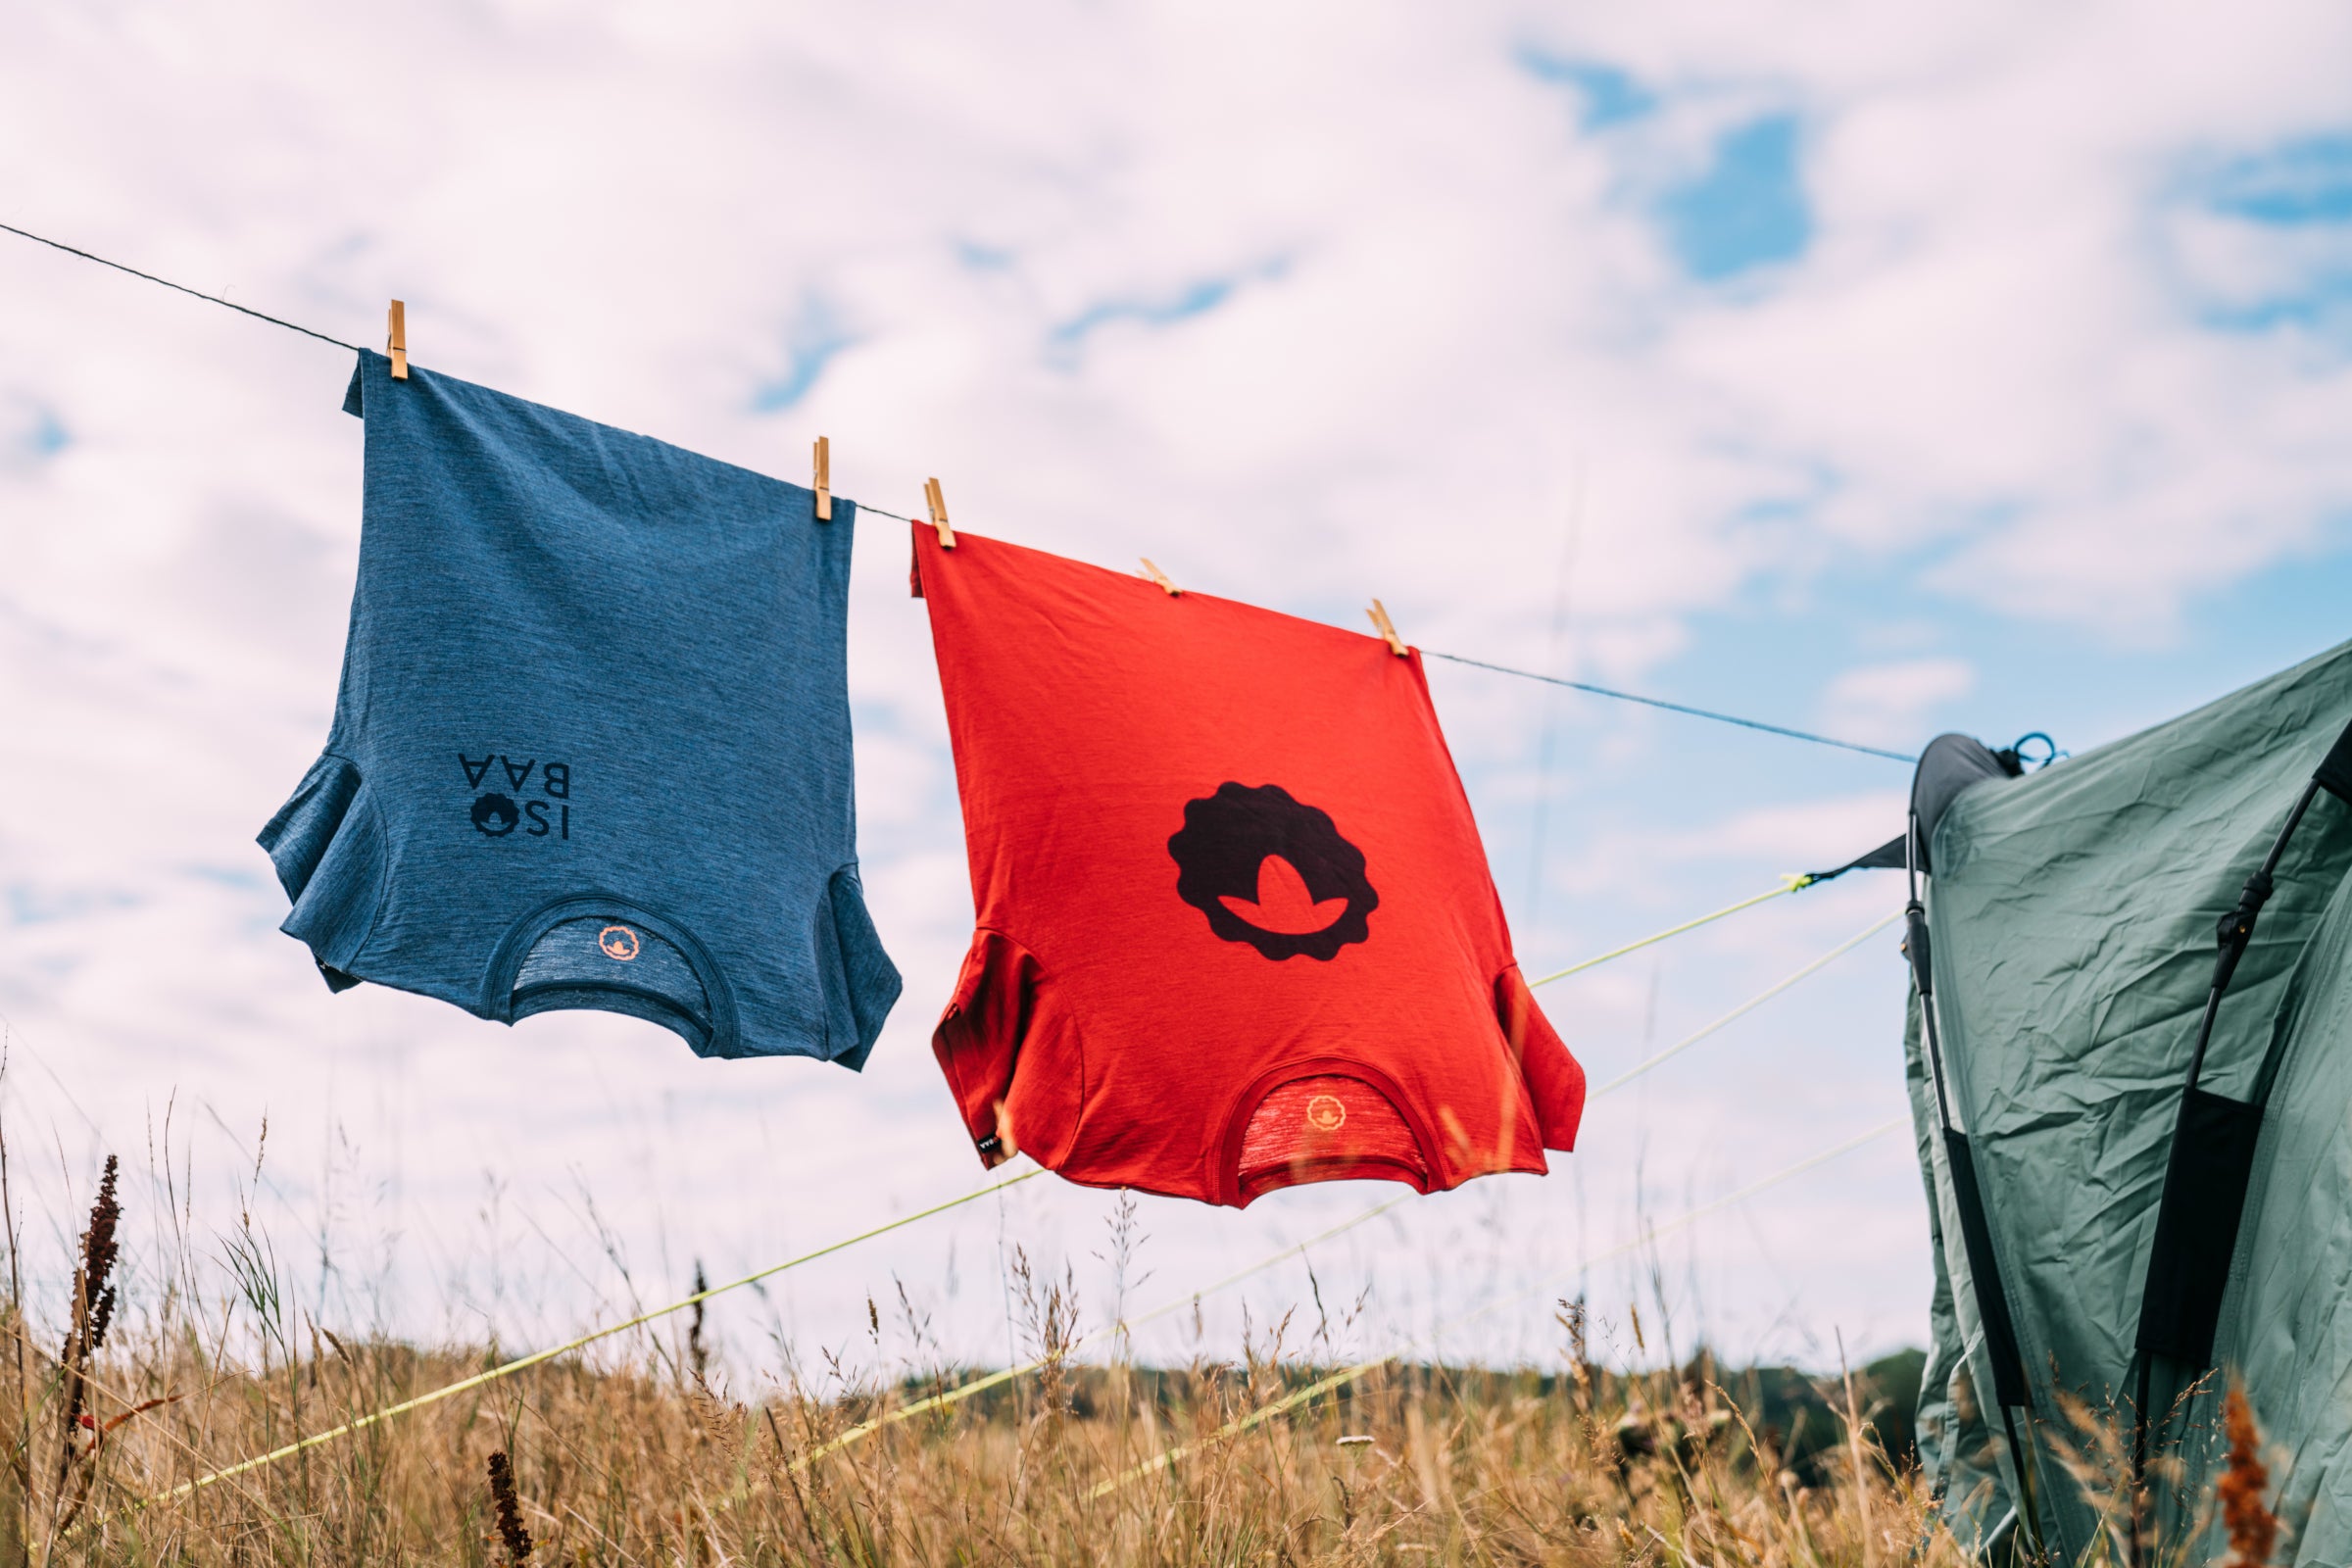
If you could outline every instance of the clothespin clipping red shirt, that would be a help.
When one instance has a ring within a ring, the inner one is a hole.
[[[956,538],[949,520],[940,482],[935,476],[926,481],[926,499],[932,523],[936,528],[941,549],[952,549],[956,548]]]
[[[391,377],[398,379],[409,379],[409,366],[405,330],[405,302],[394,298],[389,305],[387,320],[387,350],[391,363]]]
[[[1408,653],[1407,647],[1400,637],[1380,600],[1374,598],[1367,612],[1375,627],[1388,644],[1392,652],[1398,657],[1406,657]]]
[[[819,435],[813,444],[813,487],[815,495],[814,514],[816,520],[826,522],[832,521],[833,510],[829,468],[829,438]]]
[[[1140,558],[1143,569],[1139,574],[1146,577],[1172,597],[1180,597],[1183,591],[1159,568],[1148,558]]]

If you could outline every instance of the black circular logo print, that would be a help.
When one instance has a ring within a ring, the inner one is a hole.
[[[1178,896],[1206,915],[1212,933],[1226,941],[1249,944],[1267,958],[1278,961],[1300,956],[1327,962],[1346,945],[1368,940],[1368,915],[1379,904],[1362,852],[1341,835],[1329,813],[1298,801],[1277,785],[1250,787],[1226,781],[1209,797],[1186,803],[1184,827],[1167,842],[1179,869]]]
[[[504,794],[490,793],[478,797],[471,808],[471,820],[474,827],[487,836],[500,837],[512,832],[517,824],[519,812],[514,802]]]

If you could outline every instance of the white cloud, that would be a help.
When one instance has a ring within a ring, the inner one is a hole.
[[[1975,690],[1976,672],[1968,662],[1954,658],[1926,658],[1850,669],[1835,678],[1825,695],[1823,726],[1834,733],[1879,745],[1916,744],[1936,708]]]
[[[1899,13],[1667,6],[1579,17],[1511,8],[420,6],[398,21],[282,6],[19,10],[0,22],[0,218],[360,342],[407,300],[419,363],[798,478],[826,431],[840,492],[906,513],[941,474],[958,522],[1122,567],[1149,553],[1181,582],[1353,624],[1380,594],[1409,637],[1513,662],[1547,659],[1565,511],[1582,464],[1589,499],[1566,650],[1574,667],[1631,683],[1691,647],[1703,616],[1859,563],[2098,634],[2161,638],[2192,595],[2323,544],[2352,493],[2342,357],[2290,327],[2225,332],[2196,300],[2226,301],[2332,266],[2330,241],[2221,228],[2176,205],[2178,171],[2339,120],[2347,19],[2293,0],[2196,16],[2114,4]],[[975,1177],[924,1043],[969,918],[922,609],[906,600],[898,524],[868,518],[854,583],[852,679],[876,913],[909,993],[864,1080],[800,1063],[696,1063],[670,1039],[628,1020],[542,1019],[510,1036],[447,1009],[368,988],[331,999],[272,925],[282,910],[252,838],[323,737],[356,545],[361,427],[340,413],[342,353],[0,234],[0,1000],[121,1148],[154,1105],[197,1098],[248,1135],[266,1107],[295,1207],[326,1202],[330,1113],[359,1129],[352,1181],[393,1174],[400,1224],[463,1261],[485,1169],[594,1256],[565,1207],[572,1170],[647,1255],[724,1252],[746,1264]],[[1704,906],[1872,813],[1834,803],[1819,819],[1746,817],[1741,790],[1602,809],[1575,790],[1668,766],[1689,721],[1559,710],[1554,821],[1583,903],[1546,940],[1601,938]],[[1768,280],[1693,286],[1650,218],[1659,183],[1692,169],[1724,125],[1766,110],[1803,122],[1812,249]],[[1898,1093],[1885,1073],[1893,1001],[1858,978],[1841,1027],[1781,1046],[1841,1088],[1838,1103],[1751,1134],[1741,1175],[1805,1152],[1808,1130]],[[1860,737],[1906,743],[1969,669],[1921,638],[1916,655],[1773,699]],[[1842,901],[1663,972],[1692,1012],[1755,989],[1850,924]],[[1531,789],[1526,695],[1465,694],[1446,711],[1491,821]],[[1243,1217],[1156,1208],[1163,1281],[1354,1196],[1300,1194]],[[1653,118],[1582,135],[1571,91],[1516,63],[1521,45],[1610,63],[1658,97]],[[1688,1080],[1652,1160],[1697,1152],[1771,1087]],[[1916,1257],[1857,1282],[1847,1305],[1883,1340],[1914,1332]],[[1058,325],[1235,279],[1216,306],[1161,323],[1129,315],[1055,352]],[[1021,1220],[1084,1253],[1092,1195],[1028,1187]],[[1635,1122],[1598,1122],[1577,1161],[1595,1193],[1621,1194]],[[846,345],[786,411],[759,401],[798,347]],[[1565,1227],[1558,1184],[1511,1186],[1513,1224]],[[1418,1205],[1426,1229],[1363,1253],[1367,1268],[1490,1200]],[[936,1234],[899,1257],[933,1268],[939,1234],[985,1251],[995,1220]]]

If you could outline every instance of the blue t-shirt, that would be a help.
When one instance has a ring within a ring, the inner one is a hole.
[[[842,500],[820,523],[811,491],[420,368],[395,381],[384,357],[363,352],[344,407],[366,420],[365,498],[359,570],[337,708],[324,753],[261,836],[294,906],[282,928],[308,945],[331,987],[370,981],[438,998],[499,1022],[558,1008],[602,1008],[661,1022],[706,1056],[806,1054],[860,1067],[902,985],[868,919],[857,866],[845,643],[854,507]]]

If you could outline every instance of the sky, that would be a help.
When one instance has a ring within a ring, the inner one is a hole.
[[[937,474],[957,526],[1349,627],[1378,595],[1413,644],[1910,751],[1945,729],[2085,752],[2342,640],[2352,566],[2352,115],[2342,92],[2352,16],[2321,4],[1788,6],[656,6],[428,1],[378,17],[287,5],[20,7],[0,17],[0,220],[352,342],[375,344],[399,296],[417,364],[797,481],[823,433],[840,494],[908,514]],[[849,658],[864,883],[907,989],[862,1075],[802,1060],[704,1061],[650,1023],[569,1012],[507,1028],[378,987],[327,994],[253,837],[317,756],[329,720],[359,538],[361,425],[341,413],[345,351],[0,233],[0,1106],[36,1278],[53,1279],[106,1152],[122,1155],[147,1310],[173,1238],[215,1273],[250,1214],[302,1315],[328,1328],[530,1346],[864,1230],[982,1183],[927,1043],[970,933],[971,906],[936,671],[897,522],[858,522]],[[1604,1101],[1547,1178],[1500,1177],[1409,1202],[1135,1336],[1146,1359],[1231,1355],[1278,1331],[1315,1354],[1392,1348],[1542,1363],[1559,1353],[1554,1298],[1587,1294],[1607,1354],[1690,1348],[1821,1366],[1924,1341],[1931,1267],[1917,1167],[1899,1132],[1619,1256],[1587,1261],[1901,1113],[1902,967],[1888,930]],[[1904,766],[1431,661],[1431,683],[1528,970],[1542,973],[1861,853],[1899,831]],[[1120,1200],[1045,1177],[714,1302],[712,1325],[742,1388],[837,1351],[852,1378],[1022,1352],[1012,1258],[1073,1284],[1085,1327],[1167,1301],[1406,1191],[1343,1183],[1277,1194],[1241,1212],[1140,1199],[1119,1269]],[[1857,873],[1544,988],[1543,1004],[1598,1082],[1718,1018],[1894,911],[1893,878]]]

